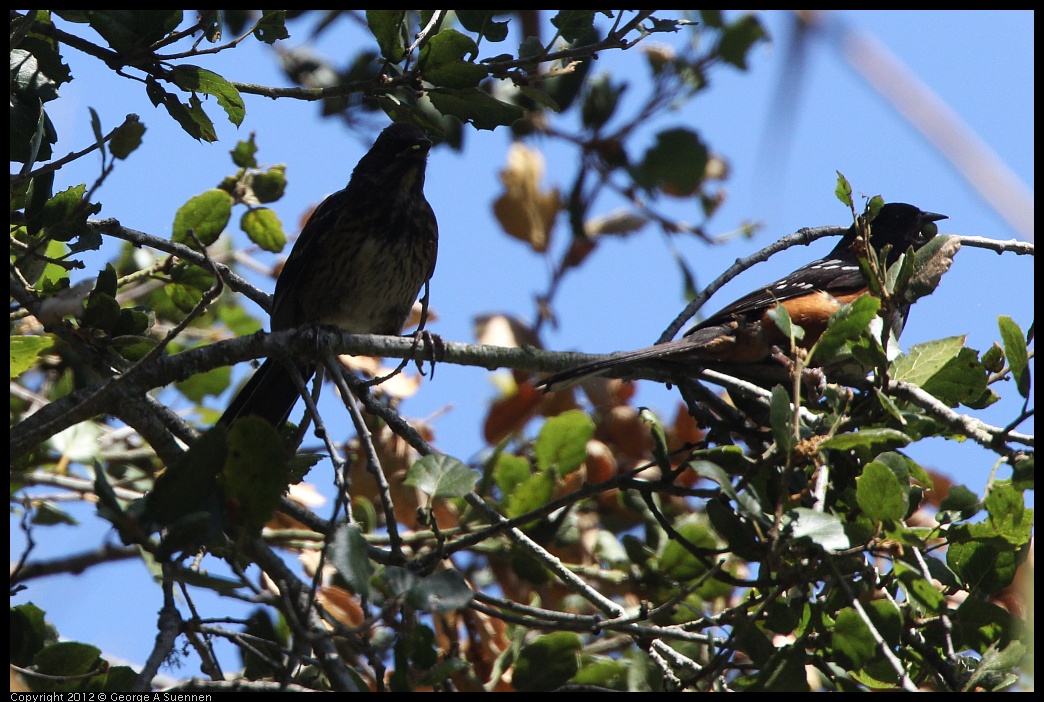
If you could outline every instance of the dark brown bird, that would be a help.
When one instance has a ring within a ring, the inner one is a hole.
[[[423,192],[427,156],[432,143],[418,126],[397,122],[384,129],[366,155],[358,163],[346,188],[327,197],[310,215],[277,280],[271,313],[272,331],[295,328],[308,324],[334,325],[348,332],[399,335],[420,292],[433,273],[437,256],[438,231],[436,218]],[[230,404],[218,422],[227,425],[241,416],[257,415],[281,428],[300,395],[286,366],[272,358],[266,360]],[[314,362],[298,366],[306,381],[315,373]]]
[[[710,362],[738,364],[756,364],[768,360],[774,346],[788,347],[789,343],[768,313],[779,305],[785,306],[793,322],[804,329],[805,335],[801,345],[808,347],[815,343],[826,328],[831,315],[842,305],[853,301],[868,290],[868,281],[861,268],[854,247],[859,230],[854,224],[829,254],[796,270],[780,280],[753,291],[687,331],[682,338],[633,351],[617,353],[603,359],[581,364],[543,379],[537,385],[556,389],[615,367],[652,359],[700,364]],[[891,245],[887,260],[889,266],[911,247],[918,249],[938,233],[936,222],[947,216],[926,212],[906,203],[890,203],[883,206],[871,223],[870,244],[878,251]],[[901,309],[897,321],[897,335],[905,323],[907,309]]]

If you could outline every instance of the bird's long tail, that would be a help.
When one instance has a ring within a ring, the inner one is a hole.
[[[685,352],[694,352],[700,347],[687,337],[679,340],[662,343],[631,351],[615,353],[600,359],[584,363],[551,375],[537,383],[537,387],[544,387],[549,391],[556,391],[567,387],[587,377],[599,374],[614,368],[647,360],[667,357],[673,360],[686,360]]]
[[[289,370],[277,360],[269,358],[260,367],[234,398],[219,420],[220,424],[228,426],[236,419],[245,416],[259,416],[269,421],[275,428],[280,428],[287,420],[300,395]],[[306,383],[316,371],[313,365],[303,365],[298,367]]]

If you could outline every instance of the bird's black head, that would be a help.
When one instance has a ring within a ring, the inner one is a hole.
[[[432,145],[431,141],[423,130],[416,125],[405,123],[393,123],[382,131],[369,151],[359,162],[353,173],[352,179],[364,178],[372,181],[405,180],[407,186],[423,185],[423,176],[427,155]]]
[[[879,251],[886,246],[891,246],[888,264],[892,263],[911,246],[917,251],[938,233],[937,221],[948,218],[944,215],[925,212],[914,206],[904,203],[889,203],[882,206],[877,215],[870,223],[870,237],[873,247]]]

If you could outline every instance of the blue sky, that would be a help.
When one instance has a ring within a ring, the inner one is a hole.
[[[759,15],[775,41],[754,49],[747,73],[723,66],[711,74],[712,88],[695,101],[647,126],[648,141],[660,129],[682,125],[699,131],[714,152],[729,160],[728,198],[707,229],[721,236],[752,220],[763,225],[756,236],[713,247],[692,238],[670,241],[705,285],[733,262],[802,226],[846,224],[847,212],[833,196],[837,170],[845,174],[857,192],[905,202],[948,215],[941,232],[1003,239],[1032,239],[1033,206],[1000,211],[840,56],[831,41],[810,45],[802,80],[783,91],[792,97],[792,136],[785,148],[766,148],[767,136],[782,133],[784,122],[774,113],[789,22],[781,11]],[[66,58],[76,78],[49,107],[60,136],[57,155],[91,144],[88,107],[97,109],[106,132],[134,111],[148,127],[143,146],[109,178],[99,196],[106,208],[99,215],[156,235],[167,236],[177,207],[233,171],[227,150],[254,131],[263,163],[286,163],[290,187],[275,207],[288,232],[295,232],[301,214],[340,187],[383,123],[353,135],[337,120],[318,120],[318,105],[247,96],[247,119],[238,130],[223,121],[216,105],[211,109],[222,141],[218,146],[196,143],[149,103],[139,85],[116,79],[94,60],[67,49]],[[919,12],[845,11],[832,16],[851,30],[873,37],[992,153],[1021,187],[1002,187],[1005,194],[1032,199],[1034,177],[1033,12]],[[501,232],[491,212],[511,135],[506,129],[481,133],[468,129],[463,154],[437,148],[430,157],[426,193],[440,220],[440,257],[432,285],[432,305],[439,318],[430,329],[451,341],[471,341],[474,316],[498,311],[534,320],[534,297],[548,287],[549,263]],[[607,352],[652,343],[685,305],[681,276],[662,235],[650,228],[640,235],[607,242],[564,283],[555,303],[559,329],[546,328],[542,339],[547,349]],[[161,602],[142,565],[135,563],[103,567],[85,575],[37,581],[13,602],[35,601],[65,636],[98,644],[108,653],[140,664],[153,640],[149,627]],[[1034,321],[1032,259],[964,248],[937,291],[914,307],[902,345],[966,333],[968,346],[984,351],[998,338],[996,315],[1009,314],[1025,329]],[[407,416],[432,419],[437,448],[468,461],[482,451],[481,418],[496,392],[488,371],[441,365],[433,381],[403,405]],[[972,446],[938,440],[913,446],[911,456],[982,493],[996,456]],[[819,241],[820,247],[791,249],[737,278],[710,300],[706,313],[824,253],[833,244]],[[247,41],[243,48],[199,64],[237,81],[286,85],[270,52]],[[38,529],[36,559],[94,548],[107,536],[105,526],[87,509],[76,513],[91,529]],[[548,161],[545,183],[567,190],[576,153],[537,139]],[[633,91],[641,91],[645,61],[610,51],[593,66],[631,79]],[[643,383],[636,402],[672,416],[678,393]],[[990,424],[1004,425],[1019,411],[1013,386],[999,388],[1006,400],[976,415]],[[59,171],[56,189],[94,180],[97,161]],[[694,202],[662,200],[656,205],[680,219],[700,222]],[[568,228],[560,220],[552,247],[557,252],[568,243]],[[23,543],[12,518],[12,558]],[[623,203],[605,200],[595,214],[614,210]],[[1004,182],[995,170],[984,178],[993,184]],[[317,48],[336,52],[332,38]],[[314,479],[329,482],[322,466]],[[256,279],[271,292],[273,281]],[[113,613],[115,589],[121,611]],[[1032,420],[1020,429],[1032,433]]]

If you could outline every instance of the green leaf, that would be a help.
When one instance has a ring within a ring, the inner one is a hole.
[[[564,476],[578,469],[586,459],[587,443],[594,435],[595,425],[589,416],[581,410],[570,410],[555,417],[549,418],[544,424],[534,444],[534,450],[538,469],[544,472],[554,467],[558,475]]]
[[[104,464],[96,459],[93,464],[94,482],[94,490],[98,500],[98,515],[120,528],[125,518],[125,511],[109,481]]]
[[[254,37],[267,44],[274,44],[277,40],[289,39],[289,34],[286,29],[285,24],[287,10],[262,10],[262,17],[261,21],[257,23],[253,30]]]
[[[187,398],[193,402],[199,403],[206,397],[217,397],[227,390],[231,381],[231,366],[221,366],[207,371],[197,373],[186,379],[175,384],[176,388]]]
[[[27,24],[23,24],[22,28],[28,30],[28,34],[16,39],[19,31],[12,22],[11,44],[29,52],[36,59],[41,70],[58,85],[71,81],[72,77],[69,67],[63,60],[60,51],[64,44],[52,37],[48,37],[43,33],[54,27],[50,11],[38,10],[35,14],[27,13],[26,20],[31,20],[44,30],[38,31]]]
[[[885,645],[895,650],[900,644],[903,630],[902,614],[894,601],[882,598],[870,601],[864,605],[867,614],[875,628],[884,641]]]
[[[856,495],[859,506],[870,518],[878,522],[892,521],[897,522],[905,517],[909,502],[908,485],[904,485],[890,468],[877,460],[866,465],[861,476],[856,479]]]
[[[604,656],[597,656],[581,655],[580,669],[570,682],[576,685],[586,685],[595,686],[603,690],[613,690],[626,691],[627,667],[624,661],[614,659]]]
[[[550,21],[559,31],[560,35],[568,42],[573,42],[584,35],[592,31],[595,10],[560,10]]]
[[[1028,398],[1031,384],[1028,362],[1028,354],[1025,336],[1018,324],[1010,316],[1002,315],[997,319],[1007,359],[1019,393],[1023,398]]]
[[[210,289],[213,284],[213,274],[199,267],[189,264],[176,264],[171,273],[172,282],[164,287],[164,291],[177,310],[186,314],[192,312],[196,305],[202,300],[204,292]]]
[[[277,215],[273,210],[263,207],[255,207],[245,212],[240,221],[240,228],[246,233],[250,240],[264,250],[274,253],[282,251],[286,244],[286,236],[281,223]]]
[[[784,336],[788,339],[799,341],[804,338],[805,333],[803,328],[793,323],[788,311],[784,305],[778,305],[767,312],[768,317],[774,322]]]
[[[141,306],[132,308],[124,308],[120,310],[120,314],[116,324],[112,330],[113,336],[134,335],[138,335],[143,334],[155,324],[155,311]]]
[[[230,83],[220,75],[211,71],[194,66],[185,64],[177,66],[171,71],[171,81],[185,91],[198,92],[214,96],[225,111],[230,122],[236,126],[240,126],[245,116],[245,104],[238,90]]]
[[[666,19],[650,16],[648,20],[650,24],[643,27],[644,30],[650,33],[677,33],[683,26],[694,26],[700,23],[694,21],[679,19]]]
[[[994,342],[988,350],[981,355],[981,361],[985,369],[992,374],[1000,372],[1005,364],[1005,352],[997,342]]]
[[[923,577],[920,572],[911,568],[900,561],[895,561],[893,565],[893,572],[900,585],[906,593],[908,598],[920,609],[922,615],[926,613],[937,614],[945,610],[946,602],[945,595],[929,580]]]
[[[512,685],[519,692],[536,692],[551,691],[563,685],[576,675],[579,669],[579,660],[578,655],[582,648],[582,642],[577,634],[569,632],[558,632],[537,637],[522,647],[517,656],[512,677]]]
[[[120,307],[115,297],[107,293],[95,289],[89,295],[81,321],[82,327],[108,332],[116,325],[120,317]]]
[[[405,10],[366,10],[367,25],[377,41],[382,56],[393,64],[401,62],[405,56],[405,49],[402,26],[405,16]]]
[[[467,606],[475,595],[458,570],[445,570],[423,578],[404,568],[388,565],[381,574],[381,580],[390,594],[395,597],[402,597],[414,607],[432,613],[457,610]]]
[[[257,164],[256,155],[258,148],[255,142],[253,133],[247,141],[240,140],[230,152],[234,164],[240,168],[256,168]]]
[[[277,667],[265,656],[257,651],[271,652],[277,647],[285,646],[288,642],[277,630],[268,611],[259,607],[250,614],[246,621],[243,632],[252,642],[249,647],[243,647],[240,654],[243,665],[242,676],[251,681],[278,675]]]
[[[963,485],[953,485],[947,495],[940,503],[937,517],[941,523],[947,523],[955,521],[970,519],[982,508],[982,504],[977,495]]]
[[[164,286],[164,290],[175,307],[181,312],[187,314],[192,312],[202,299],[203,295],[201,291],[192,286],[174,283]]]
[[[216,425],[199,437],[180,458],[156,479],[153,490],[146,495],[144,517],[160,526],[168,526],[188,515],[213,508],[213,502],[217,492],[217,477],[223,467],[227,453],[227,429],[221,425]]]
[[[796,539],[807,538],[827,551],[840,551],[850,548],[851,544],[845,532],[843,522],[835,515],[818,512],[807,508],[796,508],[785,513],[785,520],[789,528],[790,534]]]
[[[524,112],[521,107],[500,101],[478,88],[458,89],[439,87],[429,91],[428,96],[432,104],[442,115],[453,116],[465,122],[472,123],[477,129],[492,130],[499,126],[508,126],[524,116]]]
[[[914,257],[909,254],[909,250],[901,253],[896,261],[887,269],[885,277],[885,289],[890,293],[903,293],[912,278],[914,271]],[[877,253],[883,254],[883,250]],[[882,260],[886,260],[882,255]]]
[[[54,337],[49,334],[42,334],[38,336],[11,336],[9,341],[10,361],[10,379],[14,379],[35,365],[42,354],[54,345]]]
[[[445,498],[464,497],[473,489],[478,479],[478,475],[466,465],[454,457],[443,454],[428,454],[417,461],[409,468],[404,484],[418,489],[434,498]]]
[[[49,237],[62,241],[69,241],[74,238],[92,234],[92,230],[86,223],[87,217],[100,211],[102,206],[85,201],[86,187],[84,183],[66,189],[54,195],[44,204],[41,215],[41,222]]]
[[[527,36],[519,45],[518,56],[520,59],[535,58],[541,56],[546,53],[545,48],[539,37],[533,36]]]
[[[875,460],[889,467],[897,476],[902,484],[907,484],[912,479],[928,490],[934,489],[934,484],[929,473],[920,464],[899,452],[886,452],[878,455]]]
[[[842,306],[831,317],[828,327],[815,345],[813,355],[817,354],[829,356],[847,343],[854,341],[867,332],[871,322],[876,316],[880,308],[880,299],[868,294],[864,294],[853,302]]]
[[[97,31],[116,52],[129,55],[147,51],[149,46],[158,41],[178,27],[183,17],[183,11],[177,10],[124,9],[126,10],[84,10],[86,18],[92,28]]]
[[[225,324],[234,335],[239,336],[246,336],[255,333],[264,327],[259,320],[251,315],[241,305],[231,304],[229,305],[222,305],[217,311],[218,318]]]
[[[331,545],[330,554],[330,563],[344,579],[352,591],[367,599],[370,597],[369,581],[375,570],[373,564],[367,555],[367,543],[358,524],[343,524],[337,530]]]
[[[770,422],[777,447],[784,457],[789,455],[795,445],[794,416],[789,393],[780,384],[773,388],[770,401]]]
[[[553,495],[555,483],[555,477],[552,471],[542,471],[531,476],[517,485],[512,493],[505,498],[504,514],[510,518],[515,518],[541,507],[549,501]]]
[[[747,457],[741,447],[733,445],[726,445],[693,451],[690,455],[691,460],[706,460],[727,471],[732,475],[743,474],[757,466],[756,462]],[[717,477],[707,476],[717,481]]]
[[[659,560],[659,566],[661,571],[680,583],[687,583],[700,577],[708,571],[705,559],[700,559],[679,541],[673,539],[665,545]],[[679,536],[697,549],[715,549],[718,545],[714,536],[705,525],[690,518],[676,527]]]
[[[637,183],[647,190],[659,189],[668,194],[680,197],[689,196],[696,193],[704,179],[709,156],[709,152],[699,135],[688,129],[679,128],[662,131],[656,135],[657,144],[647,150],[640,165],[632,173]]]
[[[155,106],[163,105],[171,117],[191,136],[196,139],[211,142],[217,141],[217,136],[212,122],[202,109],[202,103],[194,94],[189,96],[188,104],[181,103],[177,96],[168,92],[160,86],[154,77],[150,76],[146,78],[146,93]]]
[[[287,182],[285,174],[286,169],[285,165],[276,165],[264,172],[255,174],[251,182],[251,188],[260,203],[274,202],[281,198],[284,194]]]
[[[786,645],[779,648],[752,677],[740,677],[733,684],[742,692],[767,692],[775,694],[792,692],[805,693],[810,691],[806,666],[806,653],[803,646]],[[752,661],[758,659],[751,655]],[[771,648],[771,643],[764,647]],[[752,647],[748,643],[748,649]]]
[[[890,376],[894,379],[912,383],[922,387],[930,379],[958,355],[960,351],[964,346],[966,336],[961,335],[914,345],[906,354],[902,354],[893,361],[890,368]]]
[[[966,648],[982,653],[995,646],[1005,647],[1021,633],[1014,617],[1004,609],[993,603],[984,601],[976,597],[967,597],[951,616],[955,637],[954,646],[959,650]]]
[[[749,519],[742,519],[725,501],[718,499],[709,499],[707,503],[707,514],[715,533],[729,544],[729,552],[746,561],[757,561],[760,557],[760,550],[758,542],[758,533],[754,527],[754,522]]]
[[[50,446],[67,460],[74,462],[89,463],[97,459],[101,449],[100,443],[101,429],[99,425],[93,422],[83,422],[71,426],[55,434],[49,441]]]
[[[12,91],[34,97],[43,103],[56,99],[59,95],[56,82],[49,77],[42,69],[36,56],[22,48],[12,48],[9,53],[10,65],[10,86]]]
[[[520,93],[531,100],[538,105],[549,109],[555,112],[561,112],[562,108],[553,98],[540,87],[527,85],[517,87]]]
[[[897,430],[886,428],[874,428],[835,435],[825,440],[819,445],[821,449],[827,449],[843,451],[856,450],[860,455],[872,457],[884,451],[902,447],[910,443],[912,439],[904,433]]]
[[[592,63],[591,59],[583,59],[573,68],[572,72],[556,75],[546,80],[543,86],[549,98],[559,105],[559,113],[568,110],[580,93],[585,84]],[[540,56],[545,53],[540,41],[535,37],[529,37],[520,45],[519,56]],[[596,40],[597,36],[592,32],[590,36],[585,35],[584,39]],[[573,46],[590,42],[580,41]]]
[[[289,478],[284,457],[284,443],[280,434],[267,420],[254,416],[246,416],[234,421],[228,431],[227,443],[228,451],[219,480],[232,518],[242,524],[249,534],[257,534],[273,516],[280,499],[288,490]]]
[[[434,573],[415,582],[407,595],[407,601],[419,610],[431,613],[449,612],[465,608],[474,597],[474,593],[458,570],[451,569]]]
[[[868,200],[865,207],[865,213],[871,220],[877,217],[885,203],[884,199],[879,195],[875,195]]]
[[[688,263],[680,252],[676,251],[674,257],[675,261],[678,265],[683,283],[683,295],[684,299],[690,301],[694,299],[697,293],[696,277],[690,269]]]
[[[45,617],[45,612],[30,601],[29,603],[12,606],[9,611],[10,647],[10,662],[15,665],[26,667],[32,664],[33,657],[41,650],[46,643],[55,641],[58,637],[52,625],[48,624]]]
[[[43,502],[36,507],[32,517],[31,523],[34,525],[45,526],[50,526],[59,524],[73,526],[79,525],[79,522],[67,513],[59,509],[51,503]]]
[[[238,578],[223,577],[205,572],[187,569],[181,569],[174,580],[193,587],[207,589],[223,595],[228,595],[246,586],[244,582]]]
[[[875,655],[877,645],[866,623],[855,609],[849,607],[839,611],[835,621],[830,630],[832,635],[833,651],[839,660],[846,669],[859,669],[872,660]]]
[[[435,85],[451,88],[473,88],[489,74],[486,68],[472,62],[478,51],[477,45],[471,38],[452,29],[444,29],[434,36],[421,51],[420,60],[424,78]]]
[[[920,249],[916,252],[912,264],[912,272],[902,296],[903,301],[909,304],[932,293],[937,287],[943,274],[947,272],[952,264],[954,256],[960,248],[960,242],[958,238],[953,236],[936,236],[929,241]]]
[[[751,15],[745,15],[725,27],[717,47],[717,53],[725,62],[733,65],[742,70],[747,70],[747,55],[754,44],[767,38],[767,34],[758,19]]]
[[[172,240],[195,249],[200,249],[196,239],[204,246],[214,243],[227,225],[231,217],[232,199],[228,193],[219,189],[211,189],[192,198],[179,208],[174,218]],[[189,236],[190,229],[194,233],[195,239]]]
[[[954,357],[920,387],[951,407],[963,403],[976,408],[991,404],[987,391],[989,374],[978,360],[976,351],[963,347]]]
[[[666,436],[663,428],[658,419],[652,411],[647,408],[641,407],[639,413],[639,418],[645,423],[649,425],[651,434],[653,439],[653,453],[658,465],[663,473],[666,474],[672,469],[669,449],[668,449]]]
[[[32,236],[36,236],[44,225],[43,214],[49,201],[53,195],[54,170],[39,175],[31,179],[27,185],[24,202],[26,222],[26,232]],[[12,208],[17,207],[17,203],[12,202]]]
[[[141,145],[142,137],[146,130],[145,125],[140,122],[137,115],[129,114],[123,123],[115,129],[109,142],[109,148],[114,157],[121,159],[125,159]]]
[[[135,362],[143,358],[159,344],[158,340],[148,337],[137,335],[123,335],[119,336],[114,336],[111,340],[112,347],[119,355],[128,360]]]
[[[834,195],[844,204],[851,209],[854,205],[852,198],[852,190],[851,186],[845,177],[840,171],[836,171],[838,177]]]
[[[1014,672],[1021,664],[1026,663],[1027,646],[1018,641],[1014,641],[1002,648],[996,644],[991,645],[982,656],[972,675],[965,683],[961,691],[968,692],[1000,692],[1015,684],[1019,678]]]
[[[502,495],[506,497],[512,493],[517,486],[532,475],[529,462],[526,458],[502,453],[497,456],[493,471],[494,480]]]
[[[100,661],[100,650],[94,646],[72,641],[62,641],[45,646],[33,659],[34,671],[44,677],[35,679],[39,687],[34,686],[33,690],[58,691],[68,692],[76,689],[80,681],[72,680],[57,680],[62,678],[86,675],[97,667]],[[43,682],[49,675],[57,679]]]
[[[465,10],[457,9],[455,13],[458,20],[465,29],[475,33],[493,42],[500,42],[505,40],[508,35],[509,26],[508,22],[497,22],[493,18],[502,11],[488,9],[484,10],[475,9]]]
[[[905,426],[906,422],[902,412],[894,400],[883,392],[875,388],[874,395],[883,409],[900,425]]]
[[[581,114],[582,123],[587,129],[598,130],[611,118],[615,111],[619,100],[626,88],[626,84],[614,84],[610,76],[602,74],[590,81],[582,103]]]
[[[1032,536],[1034,510],[1026,507],[1023,492],[1013,486],[1010,482],[997,480],[992,482],[988,493],[983,503],[989,516],[987,523],[994,528],[996,533],[1013,546],[1019,548],[1029,543]]]
[[[984,524],[966,524],[954,529],[953,539],[947,548],[946,563],[974,595],[990,595],[998,592],[1012,583],[1020,560],[1013,546],[998,535],[991,526]]]
[[[205,291],[211,288],[214,282],[214,274],[209,270],[193,264],[184,263],[180,263],[175,265],[170,274],[171,280],[176,283],[186,286],[198,291]]]
[[[716,463],[706,460],[692,460],[687,467],[702,478],[714,481],[720,486],[725,495],[737,503],[742,514],[749,518],[758,519],[762,514],[761,506],[751,491],[738,492],[725,472]]]
[[[105,267],[100,271],[95,283],[94,291],[114,298],[118,292],[118,277],[115,269],[111,264],[107,263]]]
[[[387,566],[380,574],[380,580],[390,596],[398,598],[405,598],[411,589],[419,580],[420,576],[409,570],[398,566]]]

